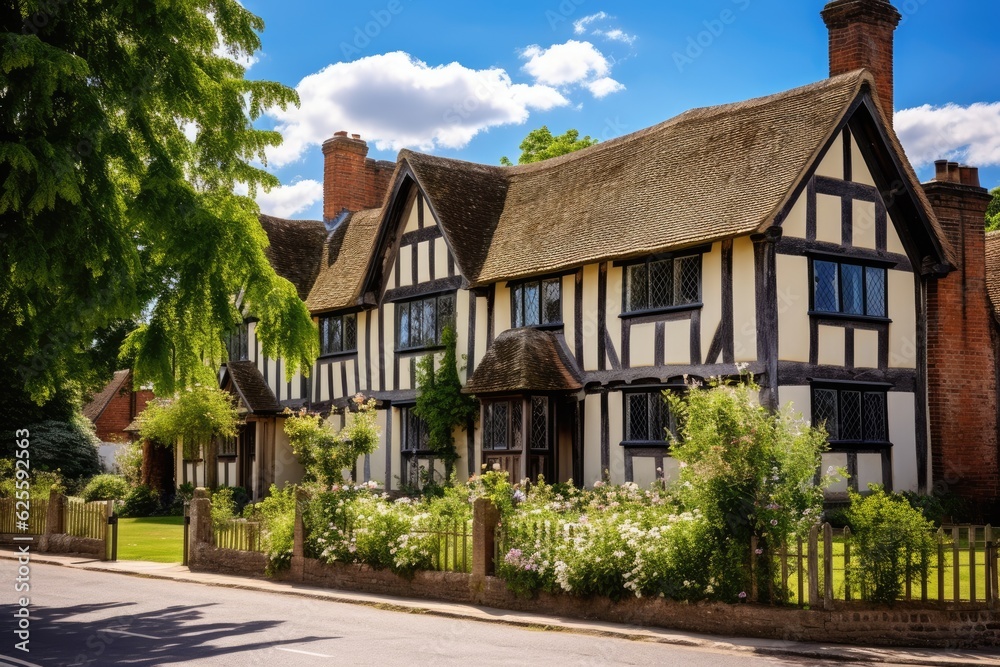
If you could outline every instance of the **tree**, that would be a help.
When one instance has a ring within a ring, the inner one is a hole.
[[[375,452],[379,442],[379,428],[377,424],[376,399],[366,399],[361,393],[352,398],[355,409],[347,425],[337,432],[318,415],[303,413],[293,415],[286,419],[284,428],[293,452],[304,467],[304,482],[318,482],[328,488],[343,481],[343,472],[354,468],[360,457]]]
[[[995,231],[1000,230],[1000,186],[991,190],[992,200],[987,208],[986,217],[986,223],[987,231]]]
[[[144,2],[41,0],[16,0],[0,6],[0,272],[0,367],[13,369],[18,388],[40,404],[89,374],[96,333],[144,314],[144,321],[125,341],[138,383],[152,381],[160,395],[171,395],[177,387],[213,381],[213,363],[225,359],[224,335],[243,319],[241,310],[261,319],[258,334],[267,356],[288,359],[287,371],[308,370],[319,350],[314,325],[291,283],[277,276],[264,255],[267,239],[257,220],[256,191],[278,185],[277,179],[252,163],[282,139],[276,132],[257,129],[252,124],[266,108],[298,103],[295,92],[277,83],[245,80],[245,70],[236,60],[258,51],[263,22],[235,0],[151,0]],[[233,189],[245,186],[247,195],[236,195]]]
[[[517,164],[528,164],[567,154],[597,144],[598,140],[585,135],[581,140],[578,130],[572,128],[560,136],[553,136],[546,125],[530,132],[521,143],[519,147],[522,152]],[[500,163],[504,166],[512,166],[511,161],[506,157],[502,157]]]
[[[236,437],[239,417],[231,394],[213,385],[196,384],[181,391],[172,400],[158,400],[150,403],[140,417],[140,433],[142,438],[165,445],[182,445],[186,459],[204,458],[206,470],[206,482],[209,487],[217,486],[217,462],[218,439]]]

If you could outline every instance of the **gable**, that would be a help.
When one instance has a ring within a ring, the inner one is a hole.
[[[905,256],[917,273],[946,273],[954,263],[951,250],[928,201],[896,138],[885,126],[869,91],[864,88],[815,160],[808,166],[803,178],[789,197],[789,202],[774,221],[782,227],[784,236],[838,246],[846,246],[888,255]]]

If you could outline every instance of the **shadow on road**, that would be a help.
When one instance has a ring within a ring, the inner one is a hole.
[[[189,605],[172,605],[156,611],[129,613],[132,603],[78,604],[67,607],[36,607],[32,609],[31,661],[47,665],[52,664],[79,666],[115,664],[119,659],[135,666],[154,666],[254,651],[289,644],[301,645],[312,642],[339,638],[306,636],[276,640],[270,631],[285,623],[276,620],[231,623],[211,618],[210,610],[215,604]],[[273,637],[268,640],[254,640],[253,636],[259,633]]]

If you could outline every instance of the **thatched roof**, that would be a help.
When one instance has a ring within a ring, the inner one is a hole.
[[[583,387],[579,370],[560,337],[553,333],[531,328],[521,328],[506,331],[500,334],[489,349],[463,389],[464,393],[479,395],[510,393],[577,392]]]
[[[301,300],[306,300],[319,272],[323,242],[326,237],[326,229],[323,222],[288,220],[260,214],[259,220],[270,242],[265,254],[278,275],[290,281],[295,287]]]
[[[996,320],[1000,323],[1000,231],[986,233],[985,253],[986,257],[986,275],[987,289]]]
[[[317,277],[308,293],[307,305],[312,313],[321,312],[355,305],[369,264],[382,217],[382,209],[369,209],[352,214],[332,231],[322,246]]]

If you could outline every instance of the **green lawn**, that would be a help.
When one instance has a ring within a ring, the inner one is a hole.
[[[132,518],[119,518],[118,535],[118,559],[123,560],[139,560],[169,563],[182,562],[183,536],[183,516],[168,516],[166,517]]]

